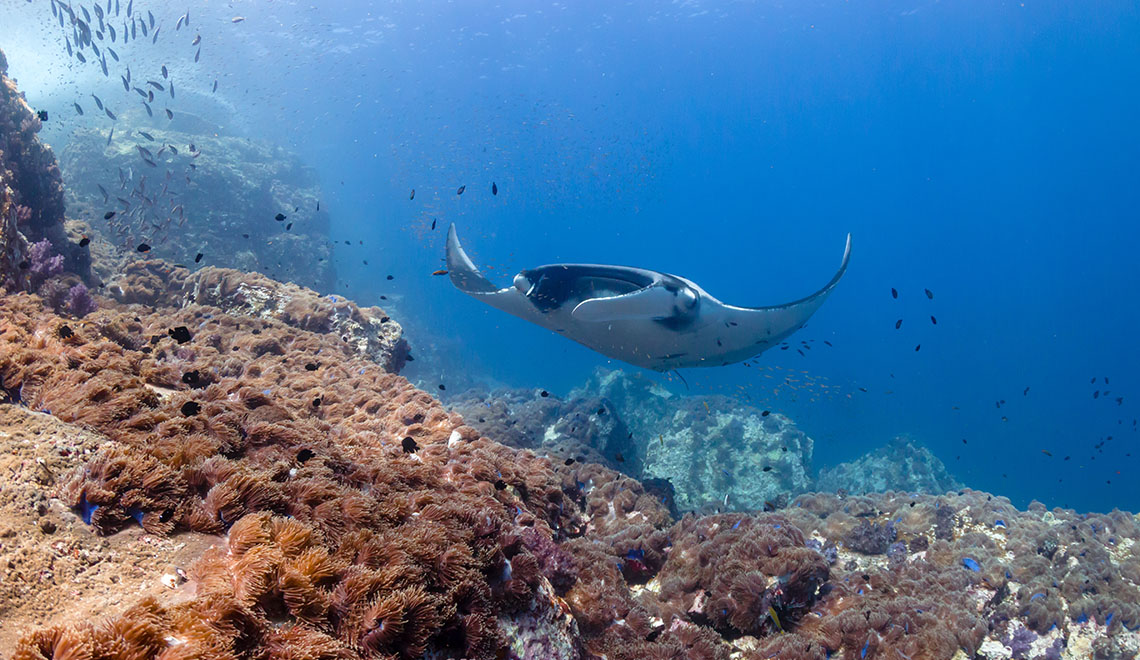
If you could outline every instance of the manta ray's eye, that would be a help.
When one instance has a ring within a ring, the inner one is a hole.
[[[678,304],[682,309],[689,310],[693,309],[696,305],[698,301],[698,295],[691,289],[686,288],[680,290],[677,295]]]
[[[515,276],[513,283],[516,290],[525,295],[528,293],[532,285],[531,283],[523,273],[520,273]]]

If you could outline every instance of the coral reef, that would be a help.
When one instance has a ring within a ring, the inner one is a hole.
[[[73,215],[88,221],[94,230],[92,234],[130,255],[142,241],[152,247],[149,255],[185,265],[191,269],[211,265],[265,273],[280,281],[290,281],[324,292],[332,292],[336,280],[328,234],[329,218],[315,173],[284,149],[250,139],[220,134],[216,126],[196,125],[180,112],[176,123],[161,121],[161,126],[140,113],[119,116],[119,130],[108,140],[108,134],[90,129],[77,130],[61,156],[61,166],[68,182],[67,201]],[[140,142],[156,165],[176,173],[164,183],[146,180],[152,169],[136,144]],[[154,140],[129,139],[138,129]],[[140,233],[138,219],[148,219]],[[109,268],[100,274],[109,279]]]
[[[87,273],[86,249],[69,241],[64,227],[64,190],[60,171],[52,150],[37,138],[43,123],[8,76],[6,59],[0,51],[0,245],[3,255],[0,259],[0,270],[6,287],[12,289],[35,290],[47,277],[42,278],[32,286],[28,281],[27,266],[21,269],[20,264],[27,264],[30,259],[26,252],[30,245],[47,241],[47,245],[60,257],[62,268],[84,277]]]
[[[308,288],[276,281],[256,273],[243,273],[237,270],[208,267],[191,274],[186,268],[156,259],[133,261],[121,276],[107,286],[107,292],[121,302],[166,307],[197,305],[209,306],[230,314],[256,319],[275,320],[298,330],[335,336],[355,353],[379,364],[388,371],[398,372],[407,360],[408,350],[401,326],[378,307],[361,308],[351,301],[336,295],[322,296]]]
[[[851,494],[862,494],[895,490],[934,494],[940,494],[961,489],[962,485],[954,479],[944,464],[927,449],[904,437],[896,437],[885,446],[865,454],[853,462],[839,464],[832,468],[821,470],[814,489],[825,492],[844,491]]]

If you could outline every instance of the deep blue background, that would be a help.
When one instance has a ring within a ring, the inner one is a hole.
[[[440,266],[446,225],[456,221],[472,256],[506,281],[519,268],[560,261],[611,262],[660,269],[689,277],[725,301],[745,305],[775,304],[802,296],[826,282],[838,264],[846,232],[854,234],[853,262],[845,281],[797,339],[817,339],[810,352],[769,352],[754,366],[687,372],[693,391],[732,393],[786,413],[816,439],[816,465],[847,461],[901,433],[934,450],[964,483],[1026,503],[1030,498],[1077,509],[1140,508],[1136,345],[1140,182],[1140,11],[1131,1],[1069,2],[685,3],[576,1],[563,3],[328,3],[320,8],[280,2],[194,9],[207,46],[195,83],[182,82],[189,103],[226,103],[236,131],[289,144],[320,170],[338,241],[339,291],[369,304],[385,295],[422,357],[407,373],[428,383],[479,379],[564,393],[608,360],[563,339],[480,305],[429,273]],[[0,43],[20,72],[19,47]],[[217,96],[204,93],[215,75],[223,82]],[[772,387],[791,374],[798,389]],[[161,57],[186,59],[185,45]],[[171,23],[183,10],[161,8]]]

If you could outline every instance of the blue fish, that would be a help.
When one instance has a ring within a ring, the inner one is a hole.
[[[961,560],[964,567],[974,572],[980,572],[980,566],[978,562],[972,558],[968,557],[965,557]]]

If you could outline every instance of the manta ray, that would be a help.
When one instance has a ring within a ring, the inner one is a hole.
[[[829,282],[815,293],[794,302],[764,307],[742,307],[725,304],[688,279],[665,273],[633,267],[587,264],[555,264],[522,271],[514,277],[513,285],[500,289],[483,276],[461,246],[454,223],[448,230],[446,258],[450,280],[459,290],[491,306],[565,336],[603,355],[637,366],[661,372],[690,367],[723,366],[751,358],[778,344],[804,325],[837,285],[848,267],[852,241],[849,233],[841,265]]]

